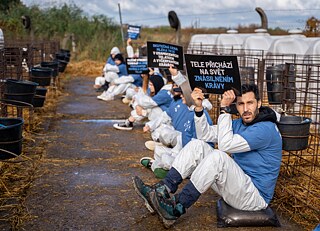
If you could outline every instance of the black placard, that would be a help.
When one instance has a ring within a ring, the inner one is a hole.
[[[140,34],[141,27],[139,26],[128,25],[128,31],[127,29],[128,38],[130,38],[134,40],[137,40]]]
[[[192,89],[196,87],[201,87],[206,89],[207,93],[222,94],[225,90],[235,89],[241,92],[241,83],[238,64],[237,57],[235,56],[229,56],[201,55],[197,55],[185,54],[185,58],[187,73],[188,78]]]
[[[147,42],[148,65],[148,67],[163,68],[169,68],[171,63],[175,67],[180,70],[183,70],[183,50],[181,46],[174,45],[170,44],[155,42]]]
[[[126,63],[128,74],[147,74],[149,71],[147,64],[147,59],[137,58],[127,58],[126,61]]]

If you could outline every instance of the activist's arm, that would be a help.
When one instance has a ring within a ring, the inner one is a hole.
[[[154,131],[156,129],[162,124],[171,124],[171,120],[172,121],[170,116],[168,115],[166,111],[164,111],[155,119],[151,120],[146,123],[146,126],[148,126],[150,131]]]
[[[119,71],[119,69],[117,65],[112,65],[108,63],[105,65],[104,71],[107,72],[108,71],[118,73]]]
[[[181,74],[181,72],[174,68],[173,69],[173,65],[170,65],[169,70],[172,76],[172,80],[179,86],[185,82],[186,81],[187,81],[184,75]]]
[[[134,52],[133,48],[131,44],[131,40],[132,42],[131,38],[128,38],[127,43],[126,49],[128,58],[133,58],[134,56]]]
[[[224,113],[219,116],[217,124],[218,128],[218,146],[219,150],[226,152],[232,153],[245,152],[250,150],[250,147],[246,139],[242,136],[238,134],[234,134],[232,120],[232,115],[228,113]],[[224,92],[220,105],[223,107],[229,106],[233,103],[236,98],[236,96],[233,90],[229,90]]]
[[[150,108],[152,108],[158,106],[156,102],[148,95],[141,95],[143,94],[139,95],[139,97],[136,97],[135,100],[137,105],[139,105],[145,109]]]
[[[204,112],[203,102],[204,96],[201,89],[197,88],[195,88],[191,94],[192,99],[193,98],[195,106],[194,109],[195,112],[194,117],[196,131],[197,139],[199,139],[208,142],[217,142],[218,139],[217,134],[217,125],[210,125]]]
[[[114,80],[114,84],[118,84],[117,85],[121,84],[132,83],[134,82],[134,78],[130,75],[126,76],[123,76],[120,78]]]

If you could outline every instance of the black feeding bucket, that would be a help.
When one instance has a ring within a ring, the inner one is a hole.
[[[23,102],[30,104],[32,103],[36,88],[39,84],[34,82],[25,80],[8,79],[5,81],[5,85],[4,98],[6,99]]]
[[[292,102],[293,104],[296,100],[295,79],[295,70],[294,65],[290,64],[289,67],[288,72],[286,77],[285,74],[285,69],[286,65],[282,64],[278,64],[280,65],[270,66],[266,68],[266,72],[267,90],[268,100],[270,104],[282,104],[283,98],[285,97],[286,100]],[[287,78],[287,81],[285,81],[285,78]],[[284,96],[284,90],[286,93]]]
[[[17,157],[14,155],[20,155],[22,151],[22,144],[23,136],[22,138],[23,125],[24,121],[20,118],[0,118],[0,159],[7,159]]]
[[[35,95],[33,99],[32,105],[36,108],[42,107],[44,106],[45,98],[47,97],[40,95]]]
[[[35,95],[37,95],[46,96],[47,90],[47,88],[41,88],[37,87],[36,90]]]
[[[266,68],[266,74],[267,88],[268,102],[271,104],[280,104],[282,103],[283,95],[284,71],[282,66],[278,65],[274,66],[270,66]]]
[[[53,69],[52,76],[53,77],[54,77],[58,76],[59,70],[58,72],[59,68],[59,62],[57,61],[53,61],[49,62],[41,62],[41,67],[45,67]]]
[[[30,69],[32,70],[31,71],[30,80],[37,83],[41,86],[48,86],[51,84],[51,80],[53,73],[53,69],[48,67],[34,67]]]
[[[308,142],[310,126],[312,120],[310,118],[298,116],[282,116],[280,120],[277,124],[279,130],[282,136],[282,142],[283,146],[282,149],[288,151],[296,151],[306,149],[308,146]]]
[[[58,71],[62,73],[64,72],[68,64],[68,62],[64,60],[58,60],[59,64],[59,66]]]

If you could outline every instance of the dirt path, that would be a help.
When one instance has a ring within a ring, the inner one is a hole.
[[[34,219],[25,222],[20,230],[151,230],[165,230],[157,217],[150,214],[134,191],[131,178],[136,174],[148,182],[157,182],[150,171],[140,166],[139,159],[144,156],[153,156],[144,146],[144,142],[149,139],[149,135],[143,133],[141,124],[132,131],[117,131],[112,126],[115,120],[124,119],[130,114],[130,108],[118,99],[111,102],[104,102],[96,99],[97,94],[91,87],[93,82],[92,78],[79,77],[71,80],[66,86],[67,95],[63,97],[58,107],[56,118],[51,121],[46,137],[49,142],[39,170],[43,174],[34,183],[33,187],[29,190],[25,205]],[[216,230],[216,219],[215,202],[219,197],[211,191],[204,194],[196,204],[182,217],[176,223],[172,230]],[[302,230],[281,216],[282,230]],[[241,228],[236,230],[275,230],[275,228]]]

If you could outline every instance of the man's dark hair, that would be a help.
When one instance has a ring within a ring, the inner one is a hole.
[[[257,101],[261,100],[260,99],[259,91],[257,85],[255,84],[243,84],[241,87],[242,94],[248,93],[249,92],[253,92]]]

